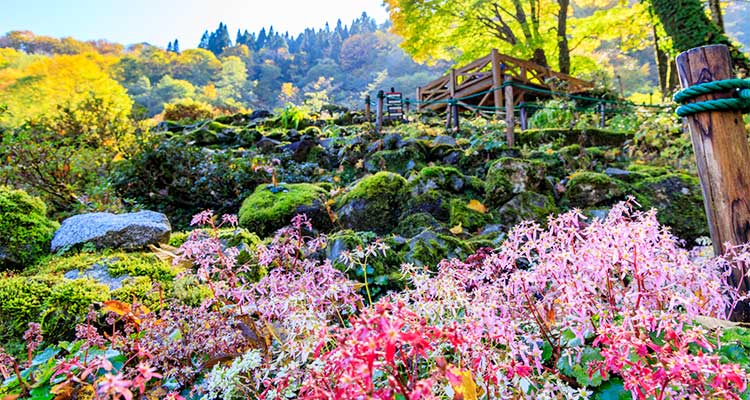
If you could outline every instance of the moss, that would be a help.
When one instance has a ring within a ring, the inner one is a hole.
[[[418,213],[407,216],[400,221],[398,226],[393,232],[404,237],[411,238],[426,229],[430,229],[434,231],[438,231],[443,230],[443,228],[439,221],[432,215],[428,213]]]
[[[579,143],[587,146],[620,146],[628,140],[632,138],[632,134],[596,128],[577,129],[553,128],[551,129],[532,129],[517,133],[517,142],[519,146],[537,146],[544,143],[556,143],[566,145]]]
[[[62,274],[74,270],[85,271],[97,265],[106,267],[108,274],[114,277],[125,275],[134,276],[147,276],[155,281],[170,282],[181,270],[160,260],[153,253],[130,253],[122,251],[106,250],[105,251],[92,253],[82,252],[75,254],[67,254],[63,256],[51,256],[36,265],[25,273],[42,274]]]
[[[312,208],[321,207],[325,202],[327,192],[319,186],[305,183],[287,184],[279,186],[280,190],[275,192],[265,185],[258,186],[253,194],[245,199],[239,212],[239,221],[240,225],[261,236],[267,236],[282,227],[288,225],[292,218],[299,213],[307,213]]]
[[[367,265],[368,283],[372,295],[378,297],[391,290],[397,290],[403,288],[403,282],[400,273],[400,267],[403,261],[395,249],[399,246],[391,236],[390,238],[381,239],[391,248],[384,255],[379,254],[367,258]],[[326,252],[326,257],[332,261],[335,267],[345,272],[350,279],[364,283],[364,274],[361,266],[348,266],[341,263],[339,257],[343,251],[351,251],[358,247],[365,247],[379,238],[372,232],[358,232],[350,230],[344,230],[335,233],[328,237]]]
[[[485,186],[483,181],[473,176],[466,176],[457,169],[452,167],[432,166],[421,169],[417,176],[409,180],[409,189],[412,195],[417,195],[433,189],[437,189],[443,191],[471,196],[482,196],[484,192]]]
[[[496,221],[504,225],[509,228],[523,221],[536,221],[542,225],[546,225],[547,216],[559,213],[559,211],[552,196],[531,192],[523,192],[516,196],[497,211]]]
[[[409,146],[393,150],[385,150],[379,151],[367,157],[365,165],[371,173],[383,170],[394,172],[401,174],[406,174],[412,171],[418,170],[424,167],[426,163],[424,155],[413,146]]]
[[[379,172],[379,173],[362,178],[351,190],[341,197],[337,203],[337,212],[340,220],[345,227],[362,231],[370,230],[377,233],[388,233],[397,225],[404,199],[404,189],[407,183],[400,175],[388,172]]]
[[[332,183],[328,182],[315,182],[317,183],[313,183],[318,186],[324,190],[328,192],[330,192],[334,190],[334,186]]]
[[[473,248],[465,242],[450,236],[437,233],[426,230],[409,240],[402,256],[405,262],[412,263],[419,266],[429,266],[435,269],[441,260],[452,258],[464,258],[474,252]]]
[[[153,311],[160,309],[164,302],[163,300],[172,297],[172,281],[167,284],[162,283],[156,288],[152,279],[146,276],[138,276],[129,278],[123,281],[123,286],[111,292],[111,297],[122,302],[131,303],[137,302],[144,305]]]
[[[486,181],[487,192],[486,201],[491,207],[500,207],[512,198],[516,194],[531,190],[536,191],[541,191],[545,189],[546,183],[545,179],[546,167],[542,161],[536,160],[527,160],[507,157],[503,157],[492,164],[487,172]]]
[[[637,193],[635,197],[644,209],[656,209],[659,222],[672,228],[673,234],[692,243],[697,237],[710,236],[699,179],[690,175],[677,173],[668,174],[644,179],[634,185]]]
[[[52,275],[45,274],[28,277],[24,276],[14,276],[0,280],[0,343],[21,336],[30,322],[40,322],[47,341],[59,340],[64,338],[71,339],[76,324],[82,322],[91,304],[108,299],[109,295],[108,288],[89,279],[69,280]]]
[[[571,176],[566,186],[565,199],[569,206],[580,208],[584,208],[601,205],[608,205],[620,200],[624,199],[626,192],[626,187],[621,183],[613,179],[606,174],[586,171],[578,171]]]
[[[209,123],[207,127],[210,131],[217,132],[222,132],[226,130],[232,130],[236,129],[233,126],[222,123],[215,120]]]
[[[456,226],[460,225],[467,231],[472,232],[483,227],[491,222],[491,215],[486,213],[482,213],[468,207],[468,204],[462,199],[452,199],[450,202],[450,226]]]
[[[190,232],[182,231],[178,232],[172,232],[169,239],[168,244],[170,246],[175,247],[179,247],[183,245],[187,240]]]
[[[431,215],[438,220],[444,222],[449,222],[450,214],[450,209],[449,205],[450,199],[450,195],[444,192],[436,190],[430,190],[426,192],[416,195],[411,195],[406,203],[404,214],[409,215],[422,213],[426,213]]]
[[[47,210],[45,205],[40,199],[29,196],[25,191],[15,190],[0,185],[0,271],[7,269],[15,269],[30,265],[42,255],[49,252],[49,245],[54,234],[59,225],[46,217]]]
[[[198,307],[205,299],[212,297],[212,293],[210,289],[207,285],[198,282],[194,276],[186,275],[177,278],[174,282],[173,289],[173,296],[188,306]]]

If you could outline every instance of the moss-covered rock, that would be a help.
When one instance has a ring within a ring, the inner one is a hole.
[[[456,194],[460,194],[470,196],[482,196],[484,193],[484,182],[473,176],[466,176],[457,169],[452,167],[433,166],[424,168],[417,174],[409,178],[408,190],[411,196],[417,196],[428,192],[432,190],[439,190]]]
[[[56,222],[49,220],[46,216],[46,206],[40,199],[29,196],[25,191],[11,189],[7,187],[0,186],[0,271],[7,269],[15,269],[30,265],[42,255],[49,252],[49,246],[55,231],[59,226]]]
[[[381,234],[387,233],[397,226],[405,196],[404,189],[407,183],[405,179],[400,175],[388,172],[379,172],[379,173],[365,177],[356,183],[353,188],[346,193],[338,200],[336,212],[342,225],[347,228],[359,231],[371,231]]]
[[[700,182],[698,178],[686,174],[672,173],[665,175],[647,178],[635,184],[637,193],[636,198],[645,209],[656,208],[659,222],[672,228],[672,233],[682,239],[692,242],[698,237],[710,235],[703,200]]]
[[[449,222],[451,227],[460,226],[465,230],[469,232],[473,232],[483,227],[491,222],[492,218],[490,214],[481,212],[469,207],[469,203],[462,199],[457,198],[450,200],[450,220]]]
[[[565,194],[565,200],[569,206],[583,209],[590,207],[604,205],[608,205],[620,200],[623,200],[626,194],[625,186],[621,183],[613,179],[606,174],[586,171],[578,171],[572,175],[566,185]]]
[[[441,233],[445,230],[441,223],[432,215],[428,213],[417,213],[408,216],[402,219],[397,227],[394,231],[395,234],[408,238],[415,236],[423,231],[423,230],[428,229],[435,232]]]
[[[464,258],[473,253],[473,248],[465,242],[451,236],[439,234],[425,229],[424,231],[410,239],[402,252],[403,262],[412,263],[419,266],[428,266],[435,268],[441,260],[451,258]]]
[[[406,147],[394,150],[385,150],[379,151],[367,157],[364,164],[367,171],[371,173],[375,173],[384,170],[398,173],[404,175],[412,171],[419,170],[425,166],[425,159],[421,152],[417,151],[412,147]]]
[[[392,237],[383,239],[391,249],[382,254],[378,254],[368,257],[366,261],[367,277],[371,295],[378,297],[390,290],[395,290],[403,287],[403,281],[400,271],[402,260],[396,250],[397,245]],[[357,232],[350,230],[344,230],[335,233],[328,237],[325,253],[327,258],[332,261],[335,266],[347,274],[349,278],[364,283],[364,273],[362,265],[347,265],[343,263],[340,257],[343,252],[365,247],[379,238],[372,232]]]
[[[542,224],[546,223],[547,217],[560,212],[556,205],[553,198],[549,195],[545,195],[533,192],[524,192],[517,195],[498,210],[496,212],[496,221],[510,228],[522,221],[530,220],[538,222]]]
[[[257,187],[254,193],[245,199],[239,212],[239,224],[262,237],[268,236],[278,229],[287,225],[296,214],[306,214],[312,221],[314,227],[318,229],[328,229],[330,225],[330,219],[327,215],[325,205],[327,192],[319,186],[305,183],[297,184],[284,184],[274,187],[267,185],[261,185]]]
[[[491,165],[487,173],[486,181],[487,193],[487,203],[492,207],[500,207],[517,194],[529,191],[544,191],[546,183],[545,178],[546,168],[543,162],[536,160],[528,160],[506,157],[498,160]]]

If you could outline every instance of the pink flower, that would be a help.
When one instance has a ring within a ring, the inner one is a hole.
[[[132,400],[133,395],[130,389],[132,382],[124,379],[122,373],[114,375],[107,373],[99,384],[98,389],[98,394],[105,395],[109,398],[115,399],[120,398],[120,396],[126,400]]]

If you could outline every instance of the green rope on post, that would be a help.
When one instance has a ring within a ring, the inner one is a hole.
[[[745,113],[750,112],[750,80],[744,79],[730,79],[703,83],[685,89],[677,93],[674,97],[674,101],[683,104],[676,109],[676,114],[681,117],[686,117],[697,113],[711,111],[739,111]],[[692,103],[687,103],[699,96],[725,92],[730,90],[735,92],[735,97],[731,98],[708,100]]]

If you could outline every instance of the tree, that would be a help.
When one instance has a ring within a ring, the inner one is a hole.
[[[209,83],[221,70],[221,63],[212,52],[202,49],[189,49],[181,53],[175,60],[172,67],[173,76],[178,79],[186,80],[197,86],[203,86]]]
[[[205,30],[201,38],[199,43],[198,48],[208,50],[209,48],[209,42],[210,36],[208,32],[208,30]]]
[[[673,55],[696,47],[711,44],[723,44],[729,46],[734,65],[747,71],[749,66],[748,60],[715,23],[710,20],[706,14],[700,0],[649,0],[650,5],[661,23],[667,35],[671,38]]]
[[[172,49],[173,52],[178,54],[181,52],[179,44],[178,39],[175,39],[173,44]]]
[[[216,31],[215,31],[209,35],[208,44],[207,49],[216,55],[218,55],[222,52],[224,48],[229,47],[232,45],[228,30],[226,25],[220,22],[219,26]]]

